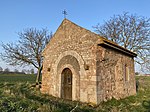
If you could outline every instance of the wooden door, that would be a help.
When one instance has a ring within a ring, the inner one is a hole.
[[[70,69],[69,68],[65,68],[62,73],[62,98],[72,100],[72,73]]]

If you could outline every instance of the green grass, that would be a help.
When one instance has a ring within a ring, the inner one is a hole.
[[[127,112],[125,111],[134,112],[150,112],[150,77],[140,76],[136,76],[136,80],[138,81],[138,91],[136,95],[134,96],[130,96],[126,98],[119,100],[113,99],[109,101],[101,103],[100,105],[101,105],[100,107],[104,108],[104,112],[110,111],[111,110],[116,111],[120,111]]]
[[[31,75],[27,74],[0,74],[0,82],[35,82],[36,79],[36,75],[30,74]]]
[[[0,112],[51,112],[69,112],[74,108],[76,109],[72,112],[150,112],[150,77],[146,77],[140,76],[136,77],[136,81],[137,79],[139,83],[138,91],[136,95],[135,96],[131,96],[123,99],[117,100],[113,98],[113,99],[106,102],[102,102],[97,106],[93,107],[86,103],[80,103],[82,102],[64,100],[62,99],[53,97],[48,95],[44,95],[40,93],[39,89],[36,88],[32,86],[34,84],[32,84],[35,80],[35,76],[31,75],[21,75],[23,76],[15,75],[11,75],[5,76],[7,75],[2,76],[1,74],[0,79]]]

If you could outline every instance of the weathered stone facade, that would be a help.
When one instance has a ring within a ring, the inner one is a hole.
[[[42,76],[42,87],[41,92],[52,95],[58,97],[85,102],[91,102],[97,104],[101,102],[112,98],[113,97],[117,99],[126,97],[127,96],[136,94],[135,80],[134,73],[134,60],[135,54],[127,50],[108,40],[77,25],[66,19],[64,20],[48,44],[43,53],[44,58]],[[65,96],[70,95],[69,98]]]

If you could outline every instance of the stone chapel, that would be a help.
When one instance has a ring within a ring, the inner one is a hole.
[[[41,92],[47,94],[62,98],[71,100],[75,100],[83,102],[87,102],[91,103],[98,104],[102,101],[105,101],[110,99],[113,97],[117,99],[123,98],[132,95],[136,94],[135,78],[134,63],[134,57],[136,57],[136,54],[120,46],[113,42],[90,31],[79,26],[65,18],[47,45],[43,52],[44,60],[43,64],[42,79],[42,85]]]

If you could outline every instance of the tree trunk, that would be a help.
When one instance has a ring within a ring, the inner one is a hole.
[[[43,66],[42,66],[38,68],[38,71],[36,79],[36,83],[39,83],[40,78],[41,74],[41,73]]]

